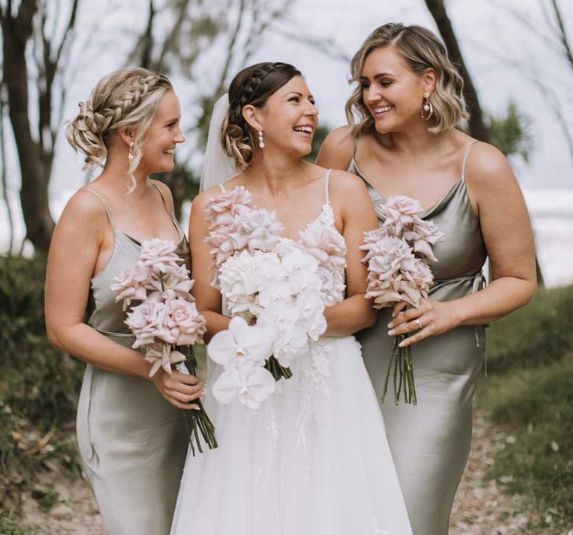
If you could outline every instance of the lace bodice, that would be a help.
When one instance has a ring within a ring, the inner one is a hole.
[[[319,273],[323,283],[322,294],[326,307],[344,300],[345,293],[346,244],[343,237],[336,228],[334,214],[328,198],[328,187],[329,171],[325,178],[325,202],[322,207],[320,214],[300,231],[296,239],[284,237],[282,233],[284,226],[279,220],[275,212],[254,206],[250,192],[244,186],[238,186],[227,192],[222,186],[222,193],[212,198],[206,209],[206,215],[210,222],[209,234],[205,241],[211,246],[210,253],[217,270],[232,254],[245,249],[252,251],[272,251],[282,242],[289,241],[302,248],[316,259],[319,265]],[[216,285],[216,272],[213,281]]]

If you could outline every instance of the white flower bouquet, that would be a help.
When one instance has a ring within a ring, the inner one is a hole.
[[[132,348],[144,351],[144,358],[152,364],[149,375],[153,377],[161,367],[168,373],[172,373],[172,364],[180,372],[195,375],[197,363],[189,346],[203,343],[202,338],[206,331],[206,320],[198,311],[193,298],[190,293],[193,283],[189,276],[189,271],[175,251],[177,246],[170,240],[153,239],[142,242],[140,255],[136,264],[118,276],[111,289],[117,292],[116,301],[123,301],[124,311],[130,308],[125,321],[135,338]],[[191,411],[188,427],[190,446],[194,455],[196,447],[202,453],[202,440],[211,448],[217,447],[213,426],[199,398],[195,402],[199,407],[199,411]],[[139,305],[131,306],[132,301],[139,301]]]
[[[221,402],[228,403],[237,398],[245,405],[255,409],[274,389],[274,383],[282,378],[288,379],[293,375],[290,367],[325,331],[324,304],[321,293],[323,283],[319,270],[319,261],[296,242],[280,237],[282,227],[272,212],[252,208],[250,193],[239,187],[214,199],[207,209],[207,216],[212,221],[207,241],[212,247],[211,254],[217,269],[212,283],[221,291],[226,309],[233,318],[228,330],[215,334],[207,349],[210,358],[225,368],[213,387],[214,396]]]
[[[404,302],[413,307],[419,307],[422,300],[428,297],[429,290],[434,280],[433,274],[427,264],[427,260],[438,261],[431,248],[444,237],[435,224],[420,217],[422,209],[418,201],[405,196],[393,196],[376,208],[384,220],[380,228],[365,233],[364,243],[360,248],[366,252],[363,260],[368,266],[368,284],[366,297],[373,299],[375,308],[389,307],[399,302]],[[402,393],[406,403],[416,404],[417,400],[410,347],[400,347],[400,343],[406,335],[398,335],[395,339],[391,358],[385,379],[383,401],[386,395],[391,373],[393,377],[395,404],[399,403]]]

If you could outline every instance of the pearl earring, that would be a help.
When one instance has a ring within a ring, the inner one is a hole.
[[[263,149],[265,145],[264,144],[263,131],[261,128],[258,132],[258,144],[261,149]]]
[[[432,104],[429,99],[430,94],[425,94],[424,97],[422,109],[420,114],[421,118],[425,120],[429,120],[432,117],[433,113],[433,108]]]

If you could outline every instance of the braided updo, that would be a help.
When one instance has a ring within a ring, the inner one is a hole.
[[[131,151],[133,156],[128,173],[132,174],[141,160],[144,135],[152,121],[160,101],[164,95],[172,86],[168,78],[161,74],[142,68],[125,68],[114,71],[98,82],[89,100],[79,103],[80,112],[67,126],[65,134],[68,141],[75,150],[85,154],[85,168],[101,165],[105,162],[113,133],[123,128],[133,128],[136,133]]]
[[[264,62],[245,68],[234,77],[229,88],[229,112],[222,126],[222,142],[224,149],[228,156],[234,159],[238,171],[246,168],[252,160],[254,152],[254,138],[250,127],[242,114],[243,109],[247,104],[259,108],[263,107],[270,96],[296,76],[301,76],[301,72],[291,65],[279,62]]]

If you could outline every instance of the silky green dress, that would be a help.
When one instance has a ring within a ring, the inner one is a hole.
[[[472,430],[473,400],[477,382],[484,368],[484,326],[460,326],[444,334],[428,338],[412,346],[412,354],[418,402],[416,406],[402,403],[396,407],[391,391],[381,405],[389,442],[415,535],[447,535],[450,510],[469,453]],[[446,237],[433,248],[438,261],[429,264],[436,280],[429,297],[437,301],[449,301],[474,293],[484,286],[484,277],[482,271],[487,255],[478,217],[470,204],[465,183],[466,162],[473,143],[466,148],[460,179],[440,201],[422,214],[424,219],[433,220]],[[373,327],[359,333],[358,338],[361,343],[366,366],[378,396],[382,396],[385,376],[392,350],[393,337],[389,336],[387,324],[391,321],[391,309],[383,309]],[[352,158],[349,170],[365,180],[375,208],[386,201],[369,183]]]
[[[77,414],[77,435],[80,454],[89,480],[95,495],[106,530],[111,535],[161,535],[169,533],[188,445],[182,413],[163,398],[151,381],[136,377],[104,370],[88,364],[85,371]],[[115,240],[112,254],[106,266],[92,278],[90,297],[93,305],[88,324],[99,332],[121,345],[130,347],[134,340],[124,322],[125,316],[121,302],[115,302],[115,292],[109,290],[115,276],[137,262],[141,244],[118,230],[103,198],[95,190],[90,190],[102,200],[112,226]],[[171,213],[181,237],[177,252],[189,264],[189,253],[186,239]]]

